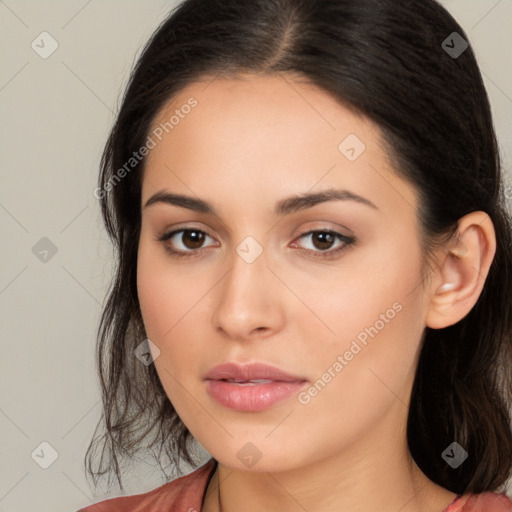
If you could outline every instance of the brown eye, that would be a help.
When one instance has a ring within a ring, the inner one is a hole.
[[[194,230],[184,230],[181,239],[182,243],[189,249],[199,249],[204,242],[204,233],[200,231]]]
[[[346,248],[355,243],[355,238],[345,236],[337,232],[329,230],[314,230],[300,235],[299,239],[309,240],[309,244],[303,242],[300,244],[305,253],[320,258],[334,258],[341,254]],[[294,243],[293,246],[297,247],[298,244]],[[339,244],[335,244],[338,240]]]
[[[165,234],[158,238],[159,241],[164,243],[166,250],[173,254],[187,256],[191,256],[198,253],[203,247],[207,238],[212,238],[206,233],[197,229],[179,229]]]
[[[312,238],[313,244],[316,248],[322,250],[326,250],[331,248],[335,240],[335,236],[329,232],[323,232],[319,231],[312,234]]]

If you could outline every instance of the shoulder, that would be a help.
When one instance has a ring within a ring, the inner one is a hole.
[[[466,494],[456,499],[444,512],[512,512],[512,503],[508,497],[504,492],[501,493],[485,492],[480,494]]]
[[[216,467],[217,463],[212,457],[208,462],[194,471],[145,493],[108,499],[81,509],[77,512],[159,512],[163,510],[170,512],[197,512],[201,510],[204,495],[208,482]]]

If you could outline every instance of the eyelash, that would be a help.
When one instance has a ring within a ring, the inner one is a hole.
[[[356,242],[355,238],[349,237],[335,231],[327,229],[323,230],[311,230],[297,237],[300,239],[304,238],[313,234],[322,233],[331,234],[344,243],[335,249],[330,249],[323,251],[318,251],[307,249],[301,249],[308,254],[313,254],[313,257],[319,258],[325,260],[332,259],[339,255],[351,245]],[[165,243],[175,235],[179,233],[190,232],[195,232],[202,233],[209,237],[207,233],[201,230],[192,228],[183,228],[164,234],[156,239],[164,244],[165,250],[170,253],[171,256],[178,259],[183,257],[187,258],[199,256],[200,249],[186,251],[182,251],[174,249],[169,245]]]

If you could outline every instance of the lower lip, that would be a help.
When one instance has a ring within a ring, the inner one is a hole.
[[[250,412],[256,412],[264,410],[298,392],[305,385],[307,381],[296,381],[290,382],[278,381],[274,381],[267,383],[244,385],[218,380],[207,380],[207,391],[214,399],[222,405],[232,410]]]

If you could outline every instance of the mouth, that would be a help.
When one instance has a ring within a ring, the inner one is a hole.
[[[220,379],[221,381],[243,386],[251,386],[261,384],[267,384],[272,382],[276,382],[276,381],[265,379],[240,380],[230,379]]]
[[[247,365],[240,365],[236,363],[228,363],[214,367],[204,376],[208,394],[218,403],[231,410],[247,412],[257,412],[265,410],[280,402],[284,401],[302,389],[308,381],[303,377],[291,375],[276,367],[260,363],[255,363]]]
[[[294,382],[308,380],[303,377],[290,374],[277,367],[263,363],[240,364],[235,362],[229,362],[214,367],[203,376],[204,380],[223,380],[237,383],[246,382],[276,381],[287,382]]]

